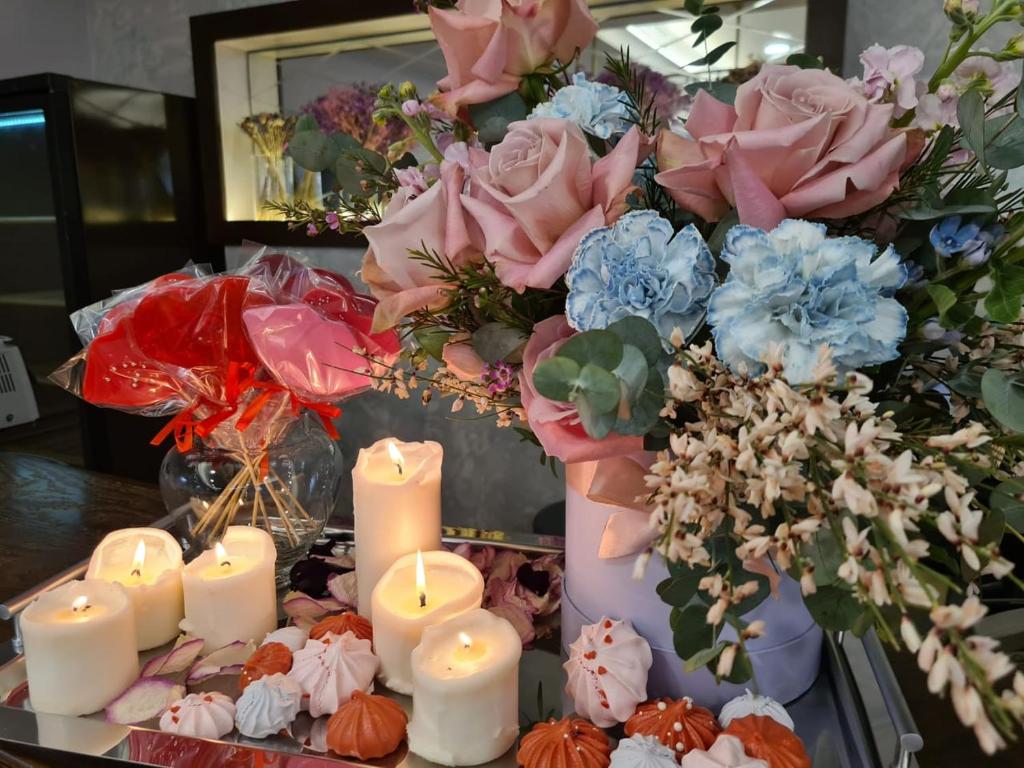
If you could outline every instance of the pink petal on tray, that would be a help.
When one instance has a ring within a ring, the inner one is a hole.
[[[108,722],[124,725],[130,725],[145,722],[160,716],[170,706],[185,695],[185,687],[165,678],[151,677],[142,677],[137,680],[107,706],[105,712],[105,717]]]
[[[195,663],[187,676],[187,684],[192,685],[220,675],[229,675],[240,674],[245,661],[249,658],[256,649],[255,642],[234,641],[223,647],[215,650]]]
[[[344,606],[333,598],[316,599],[301,592],[293,591],[286,594],[282,606],[285,613],[292,619],[307,618],[316,618],[334,612],[343,610]]]
[[[204,641],[199,638],[190,638],[183,636],[172,650],[152,658],[142,667],[141,677],[175,674],[189,668],[199,655],[203,647]]]

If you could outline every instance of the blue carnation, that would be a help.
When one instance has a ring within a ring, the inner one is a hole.
[[[613,86],[588,80],[584,74],[576,73],[571,84],[563,87],[556,92],[552,100],[537,105],[528,118],[542,117],[566,119],[576,124],[584,131],[600,139],[606,140],[613,136],[625,133],[630,127],[628,105],[628,97],[619,89]]]
[[[714,259],[697,229],[691,224],[675,234],[669,221],[649,210],[626,213],[614,225],[591,230],[579,243],[566,277],[569,290],[566,311],[570,325],[581,331],[601,329],[624,317],[634,316],[646,319],[656,326],[663,338],[667,340],[676,326],[688,337],[699,324],[715,284]]]
[[[885,362],[898,357],[898,345],[905,338],[908,313],[892,295],[907,281],[908,271],[891,246],[880,254],[873,243],[857,237],[827,238],[825,226],[800,220],[786,220],[769,233],[743,224],[728,231],[722,256],[731,266],[727,280],[712,294],[707,313],[718,355],[735,371],[744,365],[753,373],[762,369],[761,359],[772,343],[783,347],[786,379],[794,384],[810,382],[821,345],[828,345],[839,368],[854,369]]]

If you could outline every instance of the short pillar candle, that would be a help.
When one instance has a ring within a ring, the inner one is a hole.
[[[34,710],[59,715],[86,715],[103,709],[137,678],[139,670],[134,613],[129,597],[120,585],[97,580],[70,581],[41,595],[21,613],[20,622],[23,639],[30,701]]]
[[[412,653],[413,693],[413,713],[408,728],[409,750],[428,760],[448,766],[472,766],[495,760],[511,748],[519,734],[518,669],[522,649],[520,636],[510,622],[483,609],[476,609],[424,630],[421,643]]]
[[[221,541],[185,566],[182,577],[184,593],[185,618],[180,625],[187,632],[204,640],[203,652],[207,653],[235,641],[261,640],[277,626],[275,571],[276,551],[272,537],[262,529],[244,526],[229,526]]]
[[[395,562],[379,581],[372,595],[374,635],[374,649],[380,660],[380,679],[389,689],[406,694],[412,693],[413,683],[410,660],[413,649],[420,643],[421,635],[425,628],[481,606],[484,584],[479,570],[472,563],[456,554],[442,551],[409,554]]]
[[[181,576],[183,565],[181,546],[167,531],[153,528],[130,528],[112,532],[105,537],[94,551],[85,578],[117,583],[124,587],[133,605],[138,649],[146,650],[158,647],[172,641],[179,633],[179,624],[183,617],[183,600]]]

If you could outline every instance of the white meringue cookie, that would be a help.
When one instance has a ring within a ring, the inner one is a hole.
[[[298,714],[302,697],[302,689],[298,682],[282,673],[277,673],[254,680],[247,685],[236,704],[235,721],[240,733],[251,738],[264,738],[288,728]]]
[[[637,734],[620,741],[611,756],[610,768],[678,768],[674,752],[659,741],[657,737]]]
[[[371,652],[371,641],[357,638],[352,632],[346,632],[339,636],[329,632],[322,640],[309,639],[304,648],[293,654],[293,666],[290,675],[301,685],[304,696],[308,696],[308,708],[311,715],[315,717],[336,712],[340,706],[348,701],[356,690],[369,691],[379,666],[379,659]]]
[[[736,737],[722,733],[707,751],[696,749],[687,752],[682,758],[679,768],[769,768],[769,764],[760,759],[749,757],[746,753],[742,742]]]
[[[160,718],[159,724],[162,731],[193,737],[213,739],[222,737],[234,729],[235,707],[234,702],[227,695],[217,692],[196,693],[188,695],[174,703]]]
[[[769,717],[792,731],[794,727],[794,722],[786,710],[780,703],[769,697],[754,694],[748,689],[745,694],[732,699],[723,706],[719,715],[718,719],[724,730],[732,720],[752,715]]]
[[[569,676],[565,691],[573,698],[575,711],[599,727],[607,728],[626,721],[634,712],[638,704],[647,699],[646,689],[648,673],[653,661],[651,649],[646,640],[636,633],[629,622],[614,620],[604,617],[597,623],[584,626],[578,639],[570,645],[569,659],[563,666]]]
[[[287,647],[293,653],[303,648],[308,640],[308,631],[296,626],[287,626],[268,633],[261,644],[261,646],[273,642],[281,643]]]

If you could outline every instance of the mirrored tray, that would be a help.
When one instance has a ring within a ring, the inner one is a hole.
[[[404,744],[390,756],[366,764],[304,749],[299,740],[281,736],[254,741],[233,733],[219,740],[194,739],[160,732],[154,722],[132,727],[105,723],[102,713],[86,717],[69,717],[32,712],[27,702],[24,659],[10,641],[0,652],[0,743],[100,757],[103,762],[166,766],[230,766],[234,768],[312,768],[334,766],[375,766],[379,768],[426,768],[435,765],[408,752]],[[861,640],[828,635],[820,674],[809,691],[787,705],[816,768],[879,768],[890,763],[879,758],[879,744],[904,751],[892,761],[896,764],[921,746],[886,658],[872,634]],[[555,633],[524,653],[520,667],[520,722],[525,728],[539,719],[563,712],[560,643],[556,627]],[[539,554],[561,550],[562,541],[552,537],[511,536],[502,533],[460,529],[445,529],[446,544],[469,542]],[[36,594],[81,574],[72,568],[29,593],[0,606],[0,616],[16,613]],[[237,677],[211,680],[211,688],[236,695]],[[872,674],[855,673],[850,664],[851,652],[866,660]],[[515,749],[488,765],[503,768],[516,767]],[[392,697],[410,712],[412,699],[383,690],[377,691]],[[882,724],[867,716],[868,709],[887,713]],[[350,538],[350,529],[333,528],[329,532]],[[173,519],[163,520],[165,527],[173,528]],[[295,732],[301,734],[304,723],[299,722]]]

